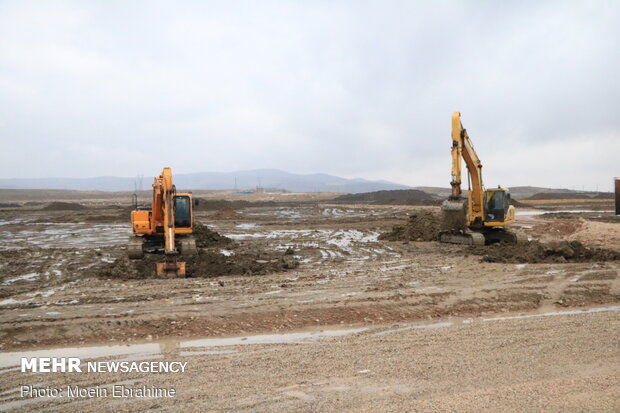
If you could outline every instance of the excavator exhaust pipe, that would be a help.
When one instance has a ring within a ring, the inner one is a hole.
[[[157,263],[157,276],[159,277],[168,278],[185,277],[186,273],[186,262],[165,262],[163,263]]]

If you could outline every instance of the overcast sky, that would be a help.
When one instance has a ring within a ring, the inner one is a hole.
[[[154,175],[167,165],[178,173],[264,168],[276,168],[298,173],[322,172],[343,176],[390,180],[409,185],[450,186],[450,114],[458,109],[483,164],[486,185],[526,185],[611,190],[611,178],[620,174],[620,2],[616,1],[247,1],[0,1],[0,171],[2,178],[119,176]]]

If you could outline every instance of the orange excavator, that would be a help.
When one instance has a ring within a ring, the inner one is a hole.
[[[197,252],[195,240],[193,236],[193,201],[191,193],[177,193],[175,185],[173,184],[171,168],[166,167],[159,176],[155,177],[153,184],[153,194],[152,205],[145,207],[136,207],[131,213],[131,218],[133,233],[129,240],[127,252],[130,259],[142,259],[145,252],[164,252],[164,263],[156,263],[157,275],[161,277],[184,277],[186,273],[186,263],[178,260],[179,256],[195,254]]]

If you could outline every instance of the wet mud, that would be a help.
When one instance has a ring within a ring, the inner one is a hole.
[[[198,250],[196,254],[178,257],[179,261],[186,262],[187,277],[215,277],[227,275],[263,275],[295,268],[299,266],[299,261],[289,253],[280,251],[268,251],[256,246],[235,242],[231,239],[216,232],[201,224],[196,224],[194,230]],[[102,263],[96,270],[97,276],[103,278],[140,279],[156,277],[155,269],[157,263],[164,262],[164,255],[160,253],[147,253],[141,260],[130,260],[119,247],[115,254],[117,259],[112,263]]]
[[[469,247],[468,252],[478,255],[482,255],[482,262],[517,263],[551,263],[584,262],[611,261],[620,260],[620,252],[613,250],[603,248],[589,247],[578,241],[561,241],[557,242],[543,243],[536,241],[531,241],[524,244],[512,244],[500,243],[482,247]]]

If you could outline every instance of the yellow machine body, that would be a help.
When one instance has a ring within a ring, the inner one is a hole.
[[[459,240],[457,232],[461,232],[475,244],[503,241],[516,242],[517,234],[499,230],[515,223],[515,208],[510,203],[510,194],[508,189],[500,187],[489,189],[484,188],[482,177],[482,164],[474,148],[466,129],[462,125],[460,112],[454,112],[452,116],[452,147],[451,151],[452,165],[451,196],[443,204],[445,234],[440,235],[440,240],[447,242],[466,243]],[[461,180],[463,159],[467,168],[469,188],[466,201],[462,197]]]

